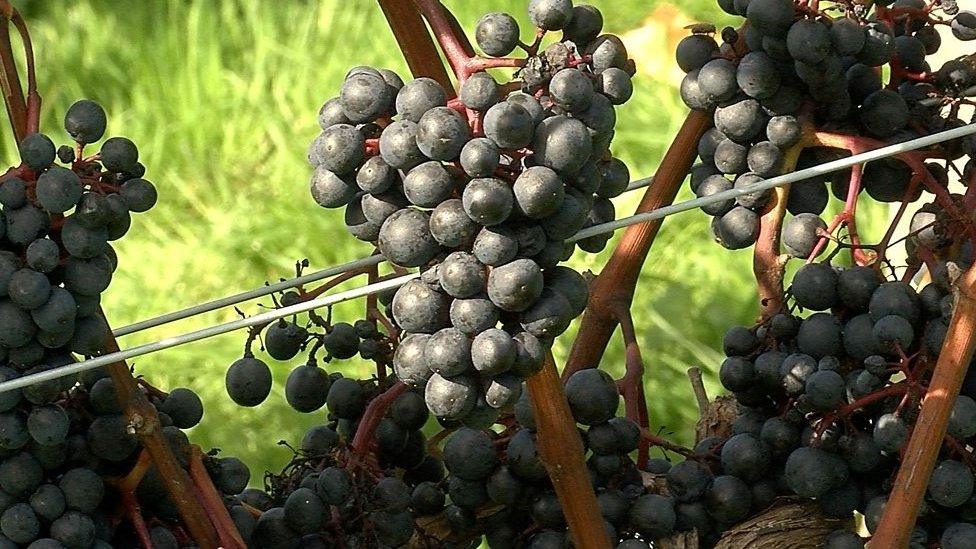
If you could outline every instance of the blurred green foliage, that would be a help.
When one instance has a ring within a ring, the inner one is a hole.
[[[305,148],[318,131],[315,114],[323,101],[335,94],[348,67],[363,64],[388,67],[408,74],[379,9],[369,0],[212,1],[96,0],[68,3],[53,0],[18,3],[28,20],[36,49],[40,91],[44,98],[42,128],[60,144],[68,140],[60,125],[64,111],[76,98],[99,100],[109,113],[109,135],[127,135],[140,146],[142,160],[161,194],[157,208],[135,218],[132,232],[116,245],[122,262],[104,302],[110,323],[118,326],[293,275],[296,261],[307,257],[315,269],[360,257],[371,250],[345,232],[340,211],[323,211],[308,197]],[[648,372],[647,392],[653,427],[673,432],[679,441],[689,442],[697,413],[684,370],[693,365],[704,367],[709,393],[716,394],[722,332],[731,324],[751,322],[756,310],[750,252],[727,252],[711,242],[707,216],[691,212],[667,220],[642,273],[633,311]],[[252,483],[259,483],[263,470],[280,468],[291,454],[278,440],[299,441],[306,427],[323,421],[325,412],[301,415],[284,404],[283,382],[292,364],[273,363],[276,386],[270,400],[252,410],[235,407],[224,392],[223,379],[227,366],[240,355],[245,335],[239,332],[134,360],[136,371],[164,390],[186,385],[201,394],[207,408],[203,423],[190,433],[193,441],[243,458],[252,467]],[[620,110],[614,152],[628,164],[635,179],[651,174],[686,113],[672,82],[640,74],[634,99]],[[590,0],[605,11],[608,31],[623,34],[642,24],[660,0]],[[467,30],[486,10],[509,11],[526,23],[523,0],[447,0]],[[122,348],[238,317],[232,308],[121,339]],[[688,0],[678,6],[694,19],[729,23],[710,0]],[[576,254],[571,263],[598,273],[610,253]],[[616,339],[601,365],[617,374],[622,370],[621,344]],[[364,377],[372,370],[369,364],[350,361],[329,368]],[[361,302],[336,307],[336,318],[353,321],[362,314]],[[617,200],[618,215],[628,215],[639,198],[635,193]],[[631,52],[635,58],[673,59],[670,51]],[[557,343],[557,360],[563,358],[574,335],[572,330]],[[9,134],[2,141],[4,159],[15,162]],[[246,313],[261,310],[253,303],[241,306]]]

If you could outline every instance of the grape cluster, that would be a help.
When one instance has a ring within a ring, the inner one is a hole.
[[[145,212],[154,206],[157,196],[154,185],[142,177],[146,169],[138,160],[138,149],[129,139],[115,136],[104,141],[97,156],[81,157],[84,145],[100,140],[105,130],[106,116],[100,105],[87,99],[74,103],[65,114],[64,127],[77,146],[62,146],[58,151],[49,137],[40,133],[28,135],[20,144],[21,166],[11,169],[0,181],[0,360],[21,372],[31,373],[52,367],[50,363],[67,361],[69,352],[88,357],[104,349],[111,331],[99,311],[100,295],[109,285],[118,260],[109,242],[120,239],[130,229],[132,213]]]
[[[124,478],[135,467],[143,449],[119,403],[115,382],[100,368],[75,377],[66,377],[0,395],[0,548],[102,548],[139,546],[137,531],[116,517],[134,502],[123,499],[112,479]],[[164,438],[181,465],[187,469],[192,448],[184,431],[198,424],[204,412],[199,397],[189,389],[177,388],[166,394],[142,385],[140,389],[157,410]],[[152,526],[150,533],[156,547],[177,548],[190,541],[180,527],[180,516],[168,495],[158,470],[151,465],[133,495],[144,520]],[[250,474],[245,464],[235,458],[206,458],[205,463],[215,486],[227,495],[237,494],[246,487]],[[0,379],[14,379],[18,374],[13,367],[0,367]]]
[[[681,84],[681,96],[690,108],[712,113],[714,126],[703,135],[697,147],[701,161],[692,171],[690,186],[699,198],[749,185],[777,175],[849,155],[848,151],[812,146],[812,133],[821,130],[897,143],[964,124],[958,117],[958,102],[976,94],[976,65],[968,58],[951,60],[936,70],[925,59],[939,50],[942,42],[936,26],[945,22],[938,16],[950,14],[953,33],[960,40],[974,40],[973,22],[976,14],[958,11],[954,3],[899,0],[868,5],[840,3],[815,13],[798,8],[792,0],[723,0],[718,3],[729,14],[746,16],[746,24],[740,32],[725,28],[720,46],[710,34],[694,34],[683,39],[676,50],[678,65],[688,73]],[[758,237],[760,216],[772,206],[772,191],[762,191],[707,205],[701,209],[714,217],[712,228],[717,241],[729,249],[750,247]],[[820,224],[816,220],[830,200],[827,186],[840,201],[847,201],[851,170],[792,183],[786,208],[798,220],[793,228],[806,236]],[[881,203],[918,199],[918,191],[906,197],[912,187],[912,170],[900,160],[884,160],[867,164],[859,189]],[[975,152],[957,142],[936,148],[952,159]],[[947,168],[933,163],[928,166],[941,185],[948,181]],[[891,74],[885,80],[883,68]]]
[[[562,30],[562,39],[537,52],[538,46],[520,45],[518,23],[507,13],[489,13],[479,20],[474,37],[487,56],[504,57],[519,46],[529,52],[513,83],[501,85],[485,70],[462,77],[457,99],[432,79],[421,78],[405,83],[392,71],[359,66],[348,72],[338,97],[326,101],[318,117],[323,132],[311,143],[308,156],[315,169],[311,179],[311,194],[325,208],[345,207],[346,227],[356,238],[373,244],[394,265],[422,270],[422,277],[403,286],[393,298],[390,313],[401,334],[393,362],[398,377],[413,387],[425,387],[428,406],[440,418],[458,420],[484,405],[496,410],[511,405],[519,382],[537,371],[550,344],[586,306],[587,284],[579,273],[557,264],[569,257],[576,245],[588,252],[602,251],[610,236],[593,236],[575,244],[564,242],[580,229],[615,219],[611,199],[622,193],[630,182],[627,167],[608,152],[616,120],[615,107],[630,98],[632,65],[619,38],[602,33],[602,16],[596,8],[564,0],[530,2],[529,15],[540,32]]]
[[[796,272],[789,290],[797,311],[804,310],[804,315],[783,312],[754,328],[738,326],[727,331],[722,345],[727,356],[718,373],[722,383],[734,395],[740,410],[728,438],[713,437],[700,441],[692,458],[670,468],[666,474],[669,490],[679,503],[678,515],[686,514],[701,536],[713,542],[732,525],[767,508],[776,497],[789,495],[813,499],[828,518],[850,518],[856,510],[864,515],[869,532],[875,529],[899,462],[899,452],[910,435],[925,388],[925,380],[938,357],[954,304],[947,276],[938,278],[918,292],[908,283],[883,278],[875,268],[858,266],[840,270],[826,263],[809,263]],[[944,548],[972,547],[976,540],[972,456],[968,448],[976,435],[976,393],[969,387],[954,405],[948,434],[914,535],[923,546],[940,541]],[[863,541],[853,533],[838,531],[824,541],[830,549],[863,547]]]

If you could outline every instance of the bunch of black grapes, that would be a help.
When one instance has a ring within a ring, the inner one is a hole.
[[[682,39],[677,48],[677,63],[688,73],[681,86],[681,96],[691,109],[712,112],[714,124],[701,139],[697,148],[701,161],[692,171],[691,188],[700,198],[849,155],[848,151],[810,147],[810,133],[821,130],[897,143],[964,124],[958,117],[958,103],[976,94],[976,65],[971,58],[952,59],[936,70],[925,59],[938,51],[942,42],[935,23],[942,16],[951,16],[952,33],[960,40],[976,40],[976,13],[958,11],[955,3],[908,0],[863,4],[832,3],[814,15],[791,0],[723,0],[718,3],[729,14],[746,16],[746,24],[740,32],[725,28],[721,46],[709,34],[695,34]],[[771,206],[772,191],[762,191],[707,205],[701,209],[714,217],[712,228],[718,242],[729,249],[750,247],[757,240],[760,216]],[[850,170],[793,183],[788,193],[788,211],[797,218],[792,230],[808,240],[825,224],[817,219],[828,203],[830,191],[842,202],[847,199]],[[867,164],[860,189],[879,202],[901,202],[906,196],[912,180],[912,170],[899,160],[884,160]],[[971,140],[938,145],[950,160],[975,153]],[[941,185],[948,181],[947,167],[933,163],[928,167]],[[813,247],[793,251],[809,254]]]
[[[266,476],[266,490],[249,489],[234,498],[262,512],[254,527],[241,530],[251,547],[277,548],[349,546],[368,547],[378,546],[477,547],[485,539],[491,548],[522,547],[565,547],[571,538],[562,509],[537,450],[535,427],[528,392],[520,392],[512,411],[500,423],[500,430],[441,421],[448,431],[440,452],[432,453],[421,430],[430,417],[423,396],[416,388],[399,395],[375,429],[375,461],[365,460],[349,447],[368,403],[390,384],[335,378],[328,404],[328,423],[310,428],[296,450],[294,460],[279,474]],[[604,528],[613,547],[634,549],[650,547],[650,541],[671,535],[680,526],[673,499],[649,492],[630,454],[636,450],[641,434],[636,422],[615,415],[620,397],[614,380],[600,370],[590,369],[573,374],[565,388],[573,415],[584,431],[588,470],[599,499]],[[653,470],[661,473],[664,460],[653,460]]]
[[[677,503],[676,511],[713,543],[730,526],[764,510],[779,496],[797,496],[814,500],[828,518],[851,518],[856,510],[864,515],[869,532],[877,526],[899,462],[899,453],[911,433],[926,382],[937,359],[954,306],[945,262],[932,282],[919,291],[906,282],[884,279],[875,268],[861,266],[839,269],[825,263],[809,263],[796,272],[789,290],[796,314],[784,312],[753,328],[737,326],[726,332],[723,344],[727,357],[720,367],[720,380],[736,399],[740,410],[729,438],[710,438],[700,442],[692,459],[674,465],[666,474],[668,486]],[[970,376],[952,412],[948,433],[913,537],[920,547],[938,543],[945,548],[973,547],[976,542],[976,506],[971,447],[976,437],[976,376]],[[864,547],[856,533],[837,531],[824,540],[829,549]]]
[[[549,345],[587,305],[587,284],[579,273],[558,264],[569,257],[577,245],[589,252],[602,250],[610,236],[600,235],[569,244],[565,241],[582,228],[614,219],[612,198],[622,193],[630,182],[627,167],[609,153],[616,117],[614,108],[630,98],[632,65],[619,38],[601,33],[602,16],[595,7],[560,0],[530,2],[529,15],[542,31],[562,30],[562,38],[528,59],[512,84],[500,86],[488,72],[476,72],[462,82],[457,100],[432,79],[421,78],[405,83],[391,70],[357,67],[348,72],[339,95],[324,104],[318,118],[323,130],[309,148],[309,160],[315,168],[310,185],[314,200],[325,208],[345,207],[346,228],[357,238],[373,244],[394,265],[422,270],[422,277],[403,286],[392,299],[391,317],[402,333],[394,358],[395,372],[409,386],[426,389],[426,402],[437,417],[458,421],[479,408],[501,409],[513,404],[520,382],[540,369]],[[491,57],[507,56],[519,45],[520,31],[514,18],[504,13],[489,13],[479,20],[475,34],[480,49]]]

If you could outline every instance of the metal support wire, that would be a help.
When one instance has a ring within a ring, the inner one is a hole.
[[[381,255],[376,254],[294,278],[284,280],[257,288],[207,302],[140,321],[114,330],[113,335],[117,337],[121,337],[234,305],[269,295],[276,292],[315,282],[356,269],[380,264],[387,260]],[[624,192],[628,192],[649,186],[653,180],[653,176],[630,183]]]
[[[308,311],[395,288],[419,277],[417,272],[294,305],[180,335],[79,362],[74,364],[21,377],[0,384],[0,394],[8,391],[78,373],[118,361],[148,354]],[[573,242],[589,237],[686,211],[717,202],[826,174],[860,164],[892,156],[976,133],[976,123],[928,136],[881,148],[769,179],[750,185],[715,194],[708,197],[698,198],[584,229],[568,240]]]

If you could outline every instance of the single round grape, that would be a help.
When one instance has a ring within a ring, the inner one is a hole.
[[[653,540],[669,536],[673,532],[676,519],[673,502],[668,498],[655,494],[646,494],[636,499],[629,511],[629,520],[634,529],[645,539]]]
[[[682,39],[678,44],[676,48],[676,59],[679,66],[685,73],[701,68],[712,59],[714,55],[718,54],[719,48],[713,37],[707,35],[693,34]]]
[[[92,229],[85,226],[73,216],[69,216],[62,226],[61,231],[62,245],[71,256],[80,258],[89,259],[97,257],[108,251],[108,244],[109,232],[106,226]]]
[[[196,393],[189,389],[185,388],[177,388],[172,390],[162,401],[158,406],[159,411],[167,414],[173,419],[174,425],[182,429],[188,429],[197,425],[201,420],[203,416],[203,407],[199,397]]]
[[[909,120],[909,108],[903,97],[896,92],[888,90],[880,90],[873,93],[865,99],[861,109],[860,118],[867,130],[872,134],[879,137],[890,137],[905,127]]]
[[[761,177],[771,177],[779,175],[783,158],[783,152],[779,147],[768,141],[764,141],[754,145],[748,149],[747,163],[749,171]]]
[[[340,100],[344,113],[349,120],[357,124],[372,121],[389,112],[394,102],[394,92],[380,75],[363,72],[358,72],[347,77],[342,86],[340,94]]]
[[[511,336],[503,330],[496,328],[490,328],[477,334],[471,343],[471,358],[473,366],[477,371],[492,375],[509,370],[514,364],[517,357],[517,351],[515,342]]]
[[[532,116],[522,105],[511,101],[498,102],[489,108],[484,117],[484,135],[500,149],[522,149],[532,142],[535,126]],[[482,145],[476,150],[472,150],[469,154],[481,153],[473,158],[469,162],[476,161],[473,167],[477,168],[479,164],[491,165],[493,159],[497,158],[497,151]],[[462,167],[465,162],[462,153]],[[495,170],[493,166],[489,174]],[[488,171],[475,169],[474,171]]]
[[[393,317],[396,322],[403,330],[413,333],[433,333],[446,325],[449,317],[449,306],[447,296],[435,291],[422,281],[414,280],[408,282],[397,291],[392,304]]]
[[[18,503],[5,510],[0,517],[0,532],[13,543],[25,546],[35,540],[40,533],[40,523],[35,513],[27,503]]]
[[[792,115],[773,116],[767,124],[766,133],[770,143],[782,149],[789,148],[796,144],[800,139],[802,135],[802,128],[796,117]]]
[[[503,310],[516,312],[525,310],[532,306],[542,293],[544,282],[542,272],[536,263],[528,259],[519,259],[492,269],[488,276],[487,291],[489,297],[495,305]]]
[[[527,169],[520,174],[512,187],[517,207],[522,214],[532,219],[541,219],[556,212],[564,199],[565,194],[563,182],[553,170],[543,166],[535,166]]]
[[[21,179],[17,177],[9,177],[0,182],[0,204],[9,210],[23,207],[27,203],[26,188],[26,183]]]
[[[481,228],[474,241],[472,250],[477,259],[487,265],[496,267],[507,263],[516,257],[518,253],[519,245],[516,235],[510,230],[503,226]]]
[[[423,114],[417,126],[416,140],[419,150],[426,156],[434,160],[452,161],[457,159],[464,145],[471,138],[471,131],[465,118],[455,110],[447,107],[436,107]]]
[[[868,306],[869,313],[875,322],[888,315],[897,315],[903,317],[911,323],[916,323],[921,317],[921,305],[916,291],[908,283],[897,281],[887,282],[875,287]]]
[[[969,41],[976,40],[976,13],[969,11],[959,11],[953,18],[950,24],[951,31],[954,37],[963,41]]]
[[[27,418],[27,427],[32,437],[38,444],[50,446],[62,443],[67,436],[70,425],[70,420],[66,412],[58,405],[34,407]]]
[[[811,447],[802,447],[793,451],[787,460],[785,468],[785,480],[789,487],[797,494],[802,497],[819,497],[840,486],[847,481],[849,473],[845,462],[838,456],[820,449]]]
[[[356,175],[356,181],[359,188],[366,192],[374,195],[386,192],[398,178],[396,171],[380,156],[373,156],[366,160]]]
[[[826,231],[827,225],[819,216],[811,213],[802,213],[786,221],[783,231],[783,242],[787,252],[794,257],[807,258],[813,251],[820,238],[819,231]]]
[[[484,14],[477,22],[475,29],[475,39],[479,47],[486,54],[493,57],[503,57],[511,53],[519,43],[519,27],[516,19],[507,13],[497,12]]]
[[[354,183],[320,166],[313,171],[310,183],[310,191],[315,202],[325,208],[336,208],[348,205],[355,198],[358,188]]]
[[[425,349],[430,336],[426,334],[409,334],[399,344],[394,354],[393,361],[394,370],[401,381],[410,386],[415,387],[422,387],[432,374],[424,357]]]
[[[611,67],[598,74],[595,83],[596,89],[610,100],[613,105],[620,105],[627,102],[633,94],[633,84],[630,75],[624,70],[615,67]]]
[[[620,38],[614,35],[609,34],[605,34],[598,37],[585,48],[584,53],[590,56],[592,65],[594,72],[599,73],[609,68],[614,67],[624,69],[628,69],[628,54],[625,46]]]
[[[463,207],[471,219],[485,226],[496,225],[506,220],[512,211],[515,199],[511,187],[503,181],[495,178],[480,178],[472,180],[466,185],[462,194]]]
[[[450,378],[445,378],[435,373],[429,378],[425,390],[425,402],[433,414],[439,418],[451,420],[461,419],[472,410],[477,400],[478,387],[474,381],[463,375]]]
[[[844,270],[838,275],[837,286],[838,295],[843,304],[849,309],[855,311],[867,311],[875,291],[881,284],[877,271],[871,267],[861,266],[855,266]],[[883,314],[893,314],[894,310],[886,307]]]
[[[58,486],[64,494],[67,507],[85,513],[93,513],[104,497],[105,489],[103,479],[92,470],[87,468],[75,468],[66,472],[58,482]]]
[[[831,35],[828,27],[816,20],[810,19],[800,19],[791,25],[786,38],[790,56],[795,60],[811,64],[821,63],[831,52]]]
[[[427,342],[424,349],[424,358],[430,370],[444,377],[453,377],[464,373],[472,365],[471,352],[472,343],[464,333],[455,328],[445,328],[433,334]]]
[[[956,522],[949,525],[943,532],[940,539],[941,549],[964,549],[976,545],[976,526],[966,522]],[[976,18],[974,18],[974,27],[976,27]],[[973,36],[976,37],[976,32]]]
[[[454,252],[446,257],[439,267],[440,283],[445,292],[453,297],[460,298],[470,297],[483,291],[487,282],[487,273],[484,265],[479,262],[473,255],[467,252]]]
[[[805,387],[805,393],[811,405],[820,410],[829,410],[840,404],[844,397],[845,385],[844,379],[841,375],[834,371],[825,370],[812,373],[807,379]]]
[[[799,306],[816,311],[821,311],[829,309],[835,305],[838,300],[838,283],[839,277],[837,273],[829,264],[819,263],[809,263],[800,268],[794,276],[791,291]]]
[[[973,474],[964,463],[952,460],[944,460],[939,463],[934,470],[930,479],[927,492],[930,498],[940,506],[952,508],[960,506],[968,500],[973,492],[974,483]]]
[[[397,265],[405,267],[418,267],[427,263],[438,253],[440,246],[431,234],[429,226],[429,215],[420,211],[409,209],[404,209],[395,213],[384,221],[380,230],[378,245],[381,252],[388,260]]]
[[[481,227],[471,219],[464,210],[462,201],[458,199],[449,199],[438,204],[430,214],[429,228],[434,239],[443,246],[453,248],[471,246]]]
[[[54,144],[48,136],[38,133],[34,133],[26,135],[19,145],[20,156],[23,163],[34,171],[40,171],[50,166],[54,162],[56,153]]]
[[[64,120],[64,127],[68,134],[76,141],[80,143],[93,143],[99,140],[104,134],[107,122],[105,112],[99,104],[91,100],[83,99],[72,104],[66,112]]]
[[[407,119],[393,122],[384,129],[380,137],[379,147],[381,156],[391,167],[402,170],[408,170],[426,160],[417,143],[418,125],[411,120]]]
[[[436,107],[445,106],[447,99],[444,89],[433,79],[422,77],[406,83],[399,91],[396,97],[396,112],[405,120],[419,122],[423,114]]]
[[[863,47],[856,59],[867,66],[878,67],[888,63],[892,56],[894,51],[893,38],[891,30],[884,22],[869,22],[865,27],[865,42]]]
[[[948,434],[959,439],[966,439],[976,434],[976,401],[965,395],[959,395],[954,403],[948,424]]]
[[[499,165],[500,153],[498,145],[492,140],[486,137],[478,137],[467,142],[462,149],[460,155],[460,163],[466,174],[473,178],[486,177],[492,176]]]
[[[551,339],[563,333],[568,327],[573,318],[571,314],[571,307],[568,300],[560,293],[556,292],[549,288],[545,288],[537,301],[528,309],[521,314],[520,321],[522,328],[527,332],[538,338]]]
[[[271,392],[271,370],[265,362],[251,356],[246,356],[233,362],[227,370],[225,381],[228,396],[239,406],[256,406],[264,401]]]
[[[723,139],[716,147],[712,158],[715,165],[722,173],[733,175],[745,173],[748,169],[747,159],[750,148],[728,139]]]
[[[8,298],[18,306],[26,310],[38,309],[48,301],[52,290],[50,281],[44,274],[27,268],[23,268],[14,272],[10,277],[7,289]]]
[[[702,92],[708,97],[710,102],[721,102],[732,98],[737,92],[739,88],[736,78],[737,66],[728,59],[718,58],[710,61],[703,66],[698,73],[697,82]]]
[[[894,414],[885,414],[876,419],[872,435],[874,440],[882,450],[888,453],[897,452],[905,441],[908,433],[907,427],[903,421]]]
[[[311,413],[321,408],[326,402],[331,384],[328,373],[324,370],[315,366],[306,364],[295,368],[288,376],[285,387],[285,394],[288,404],[297,411],[303,413]]]
[[[570,20],[563,29],[563,40],[570,40],[580,48],[583,48],[597,38],[601,31],[604,23],[602,13],[596,7],[589,5],[578,5],[573,8],[572,16]]]
[[[563,29],[572,20],[573,14],[573,6],[571,0],[531,0],[528,6],[528,11],[530,19],[535,26],[541,29],[550,31]]]
[[[619,402],[619,394],[613,380],[607,373],[597,369],[585,369],[573,374],[566,383],[565,390],[570,407],[577,422],[587,425],[593,425],[604,422],[613,417]]]
[[[897,349],[901,349],[903,352],[909,348],[914,340],[914,329],[910,322],[901,316],[893,315],[888,315],[881,318],[874,324],[873,332],[876,348],[891,354],[895,354]]]
[[[714,116],[715,126],[732,140],[742,143],[747,142],[758,136],[769,120],[756,99],[745,99],[717,108]]]
[[[778,36],[785,35],[793,23],[795,17],[793,1],[789,0],[751,0],[747,5],[745,14],[750,24],[765,33]]]
[[[471,109],[480,112],[487,111],[489,108],[500,100],[500,93],[497,83],[491,75],[486,72],[478,72],[473,74],[462,83],[459,90],[459,98],[462,104]]]
[[[550,82],[549,87],[550,97],[556,105],[572,113],[578,113],[585,110],[589,107],[594,95],[594,89],[592,81],[582,72],[574,68],[564,68],[555,73]]]
[[[136,169],[139,154],[136,146],[132,141],[124,137],[111,137],[102,144],[100,151],[101,162],[107,170],[120,173],[127,173]]]
[[[536,161],[541,165],[546,166],[562,174],[567,175],[578,172],[586,162],[592,150],[593,142],[588,129],[581,121],[563,116],[554,116],[545,120],[537,127],[533,145]]]
[[[454,179],[441,163],[436,161],[430,161],[419,165],[411,169],[403,179],[403,190],[404,194],[411,204],[423,208],[434,208],[451,196],[455,189],[456,183]]]
[[[36,191],[39,204],[47,211],[53,213],[62,213],[74,207],[82,196],[82,186],[77,175],[70,170],[55,165],[40,175],[37,182]]]
[[[464,299],[456,299],[451,302],[450,309],[451,325],[466,334],[475,335],[495,326],[499,320],[499,310],[484,294]]]
[[[348,124],[350,121],[343,111],[342,105],[339,97],[333,97],[326,101],[320,108],[317,118],[320,128],[324,130],[336,124]]]
[[[756,99],[765,99],[773,96],[778,91],[780,84],[780,74],[774,60],[764,53],[760,52],[752,52],[745,55],[740,61],[736,73],[736,78],[738,86],[744,93]]]

